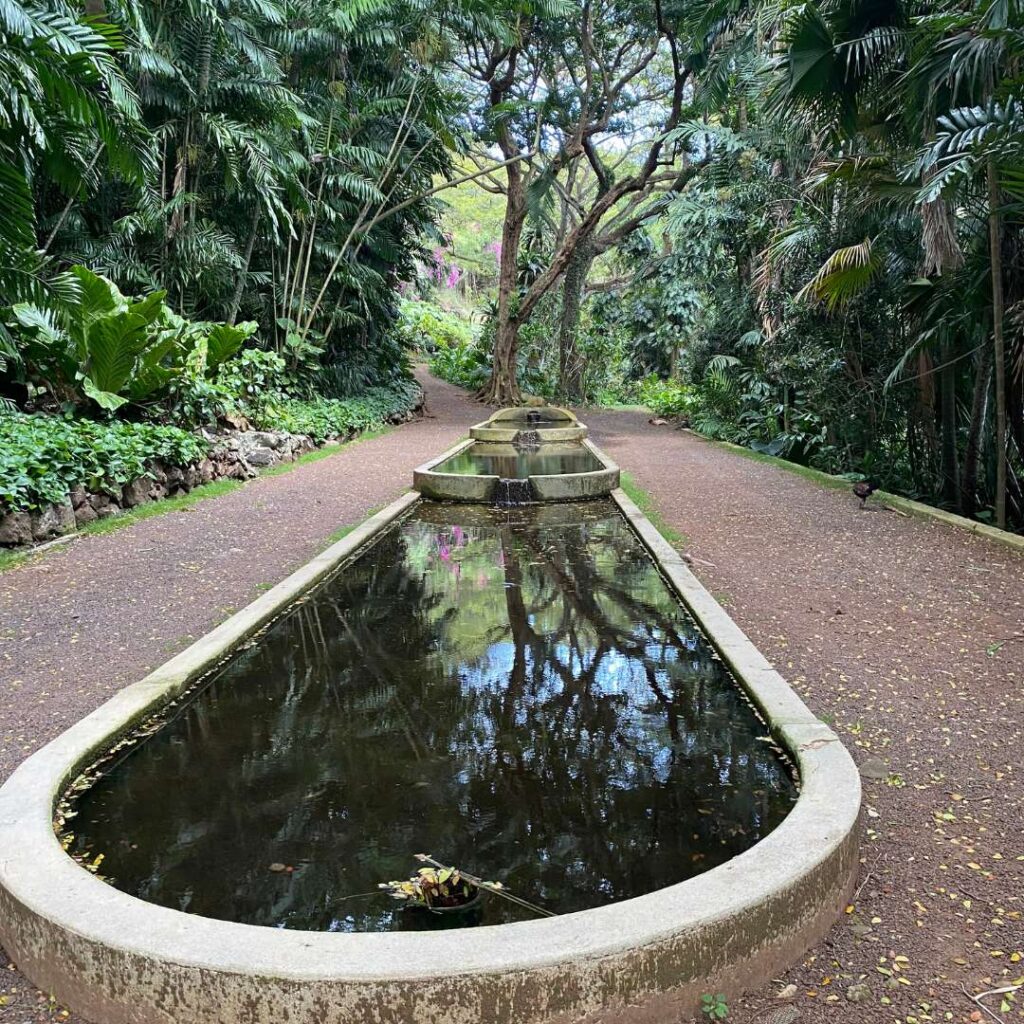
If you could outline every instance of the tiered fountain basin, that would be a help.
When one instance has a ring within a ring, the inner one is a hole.
[[[414,488],[424,496],[435,499],[486,503],[495,502],[506,504],[511,500],[528,501],[569,501],[606,496],[619,485],[620,469],[589,441],[560,442],[544,441],[529,447],[508,443],[484,442],[471,439],[461,443],[439,457],[414,470]]]
[[[837,736],[811,713],[620,488],[605,499],[508,507],[435,502],[409,492],[141,681],[125,689],[24,762],[0,790],[0,942],[28,978],[96,1024],[538,1024],[661,1022],[696,1017],[703,992],[736,993],[774,977],[828,932],[852,893],[858,865],[859,775]],[[494,896],[459,920],[396,910],[373,884],[407,874],[418,851],[502,882],[557,916],[536,918]]]
[[[535,435],[535,439],[542,442],[562,442],[581,441],[587,437],[588,430],[570,410],[555,406],[506,407],[495,412],[487,420],[472,427],[469,435],[474,440],[503,443],[511,443],[523,439],[524,434]]]

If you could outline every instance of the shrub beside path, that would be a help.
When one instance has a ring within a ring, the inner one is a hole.
[[[594,438],[648,491],[663,520],[684,535],[698,575],[811,706],[839,732],[865,771],[864,866],[852,909],[819,947],[767,989],[731,1006],[729,1019],[742,1024],[833,1022],[868,1024],[991,1021],[965,993],[1004,987],[1024,975],[1024,804],[1021,761],[1024,697],[1024,554],[953,528],[880,510],[860,511],[855,497],[741,456],[631,412],[587,411]],[[32,751],[305,561],[340,527],[353,524],[409,487],[413,467],[454,443],[484,411],[456,389],[426,376],[428,417],[182,512],[170,512],[107,535],[85,538],[0,576],[0,780]],[[11,967],[0,978],[0,1023],[68,1020]],[[984,1001],[1006,1024],[1024,1019],[1024,991],[1005,1013],[995,995]]]

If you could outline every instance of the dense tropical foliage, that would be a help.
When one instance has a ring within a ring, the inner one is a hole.
[[[1015,0],[946,0],[938,2],[700,0],[680,6],[670,34],[686,84],[683,109],[662,141],[664,162],[676,171],[666,197],[648,185],[646,205],[610,209],[634,230],[586,251],[589,274],[566,273],[519,328],[518,376],[523,388],[568,398],[641,400],[705,433],[835,472],[865,473],[888,487],[1020,529],[1024,524],[1024,282],[1021,272],[1024,122],[1021,92],[1024,13]],[[517,257],[518,295],[525,299],[587,211],[576,190],[600,190],[600,165],[573,169],[568,163],[549,189],[559,196],[531,213]],[[434,358],[438,370],[472,384],[490,361],[493,329],[479,339]],[[605,159],[625,154],[619,176],[633,174],[637,161],[621,141],[644,131],[627,117]]]
[[[869,475],[886,487],[1024,529],[1024,281],[1022,253],[1024,14],[1020,0],[584,0],[446,0],[167,0],[4,0],[0,15],[0,395],[22,411],[117,422],[165,421],[193,428],[241,408],[256,422],[322,430],[344,400],[404,401],[411,346],[427,351],[435,371],[495,401],[516,401],[524,390],[570,401],[642,402],[703,432],[827,470]]]
[[[133,427],[148,420],[192,429],[237,413],[258,425],[302,432],[318,439],[381,423],[415,401],[404,340],[395,327],[398,286],[429,251],[435,217],[434,178],[445,174],[460,143],[452,125],[457,107],[447,54],[458,33],[491,23],[472,9],[367,0],[312,4],[287,0],[110,1],[10,0],[0,6],[0,398],[0,429],[9,467],[18,468],[23,438],[39,434],[42,479],[65,479],[58,452],[67,443],[94,455],[96,437],[152,439],[148,458],[160,457],[158,434]],[[0,511],[45,498],[53,488],[23,485],[22,473],[0,494]],[[106,479],[121,479],[113,454]]]

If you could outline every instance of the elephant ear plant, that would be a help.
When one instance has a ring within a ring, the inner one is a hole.
[[[138,302],[131,302],[106,278],[80,266],[69,271],[77,285],[77,299],[59,313],[27,303],[16,304],[12,309],[16,321],[32,339],[27,354],[30,361],[56,372],[43,375],[63,383],[68,392],[80,391],[106,411],[114,411],[129,401],[128,386],[139,377],[139,365],[147,355],[159,362],[159,356],[152,351],[160,339],[153,326],[161,312],[165,292],[154,292]]]
[[[53,384],[56,399],[72,402],[82,394],[108,413],[128,403],[144,401],[166,391],[171,382],[183,377],[202,379],[209,377],[255,333],[257,325],[251,322],[234,325],[187,321],[173,313],[164,304],[165,291],[156,291],[136,302],[125,297],[111,281],[83,266],[74,266],[67,275],[75,296],[57,311],[28,303],[15,304],[11,309],[22,344],[23,359],[36,376]]]

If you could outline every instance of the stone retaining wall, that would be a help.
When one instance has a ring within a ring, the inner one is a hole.
[[[199,486],[223,479],[246,480],[256,477],[261,470],[283,463],[287,463],[318,447],[311,437],[282,431],[242,430],[203,434],[210,443],[209,455],[202,460],[184,467],[169,465],[157,458],[148,462],[146,474],[122,486],[109,484],[99,491],[91,491],[80,485],[72,488],[65,503],[47,505],[35,511],[12,511],[5,514],[0,505],[0,547],[26,547],[72,533],[94,521],[112,516],[146,503],[185,494]],[[398,424],[414,417],[415,409],[393,418],[389,422]],[[353,432],[343,438],[329,438],[321,447],[333,445],[356,436]]]

